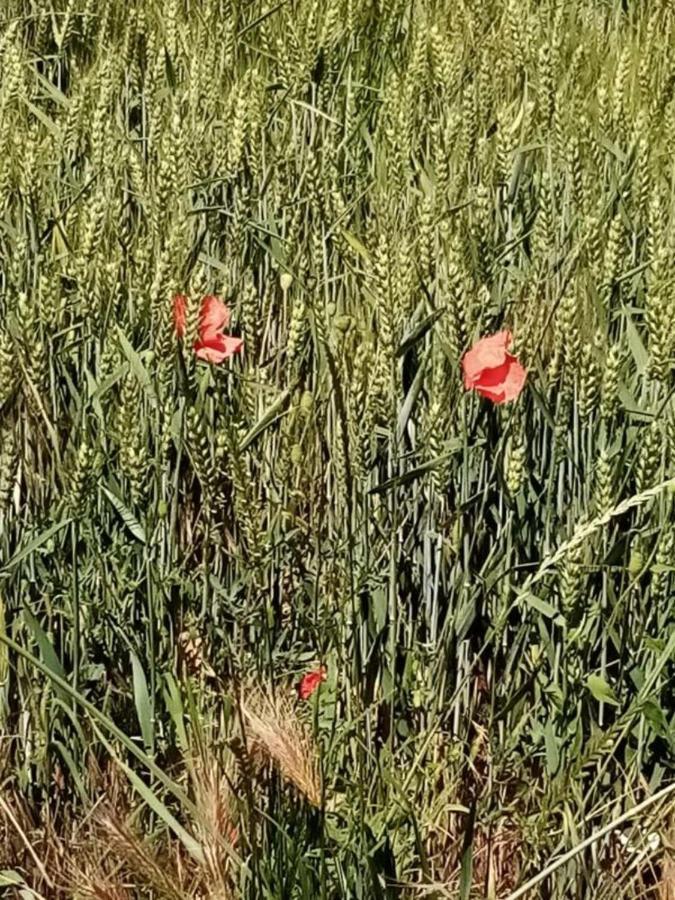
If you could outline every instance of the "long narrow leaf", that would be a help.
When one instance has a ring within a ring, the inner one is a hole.
[[[7,636],[0,634],[0,641],[16,654],[27,661],[51,680],[81,706],[86,713],[112,736],[121,742],[126,749],[158,779],[179,801],[191,815],[197,816],[196,808],[183,789],[172,779],[143,751],[105,714],[66,681],[55,673],[44,663]]]

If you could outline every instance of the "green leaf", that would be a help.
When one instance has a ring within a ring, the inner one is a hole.
[[[36,657],[15,641],[0,633],[0,642],[22,658],[33,665],[38,671],[45,675],[72,698],[89,716],[93,724],[97,722],[147,768],[160,783],[175,796],[188,814],[194,817],[199,816],[195,805],[181,786],[167,775],[165,771],[116,725],[114,721],[67,682],[50,669],[43,661]],[[96,729],[100,735],[100,729]]]
[[[370,255],[365,247],[351,232],[344,228],[340,229],[342,235],[356,252],[366,261],[370,262]]]
[[[54,134],[56,138],[61,138],[61,130],[58,124],[41,109],[25,97],[22,98],[24,102],[32,114],[44,124],[46,128]]]
[[[29,627],[38,645],[41,657],[52,672],[61,678],[66,679],[66,674],[62,664],[49,638],[34,615],[28,608],[24,608],[23,613],[24,620]]]
[[[656,733],[663,738],[668,738],[670,734],[667,718],[657,701],[649,699],[645,701],[642,707],[643,716]]]
[[[168,49],[165,48],[164,56],[165,66],[165,70],[167,82],[172,92],[175,92],[177,82],[175,69]]]
[[[554,730],[553,722],[549,719],[543,728],[546,759],[546,765],[550,776],[554,776],[558,770],[560,762],[559,748],[557,739]]]
[[[336,125],[340,124],[339,120],[329,115],[317,107],[306,102],[290,97],[290,102],[295,105],[310,111],[314,115],[316,115]]]
[[[375,495],[384,493],[395,487],[406,485],[427,473],[449,461],[455,453],[460,451],[463,447],[463,442],[456,440],[451,440],[445,443],[453,451],[436,458],[435,458],[390,479],[371,489],[368,494]],[[481,440],[476,442],[473,447],[484,442]]]
[[[37,82],[54,101],[64,108],[68,108],[71,106],[71,102],[68,98],[59,88],[43,75],[39,72],[35,70],[34,77],[36,78]]]
[[[443,310],[436,310],[429,315],[420,323],[408,333],[404,337],[400,345],[397,350],[397,356],[403,356],[412,347],[422,339],[433,326],[438,319],[443,315]]]
[[[129,363],[131,370],[143,388],[153,406],[157,407],[157,400],[150,376],[139,355],[131,345],[119,326],[117,332],[120,346]]]
[[[373,637],[376,637],[383,629],[387,621],[388,613],[388,597],[386,588],[378,588],[372,592],[372,611],[375,629]]]
[[[142,543],[146,543],[146,531],[133,514],[117,495],[102,484],[101,489],[111,504],[119,514],[123,522],[133,536]]]
[[[264,21],[276,13],[280,9],[291,1],[289,0],[281,0],[278,3],[270,7],[251,21],[247,23],[237,32],[236,36],[237,40],[241,40],[242,37],[250,31],[256,28]]]
[[[68,518],[53,525],[30,541],[10,559],[0,572],[6,573],[11,571],[15,566],[42,546],[49,541],[51,537],[70,524],[72,519]]]
[[[423,384],[426,365],[430,352],[429,348],[420,363],[414,379],[409,389],[398,416],[397,432],[399,439],[403,434],[420,392]]]
[[[165,705],[173,721],[176,732],[177,741],[182,751],[187,753],[189,745],[185,725],[185,714],[180,689],[175,679],[171,673],[167,673],[165,677],[166,687],[163,692]]]
[[[529,592],[520,595],[520,599],[530,607],[548,618],[557,618],[564,622],[563,617],[557,609],[552,605]]]
[[[662,653],[666,645],[665,639],[646,635],[643,640],[644,646],[650,651],[656,653]]]
[[[90,394],[89,399],[92,403],[105,395],[124,375],[127,369],[126,364],[121,364],[108,376],[99,383],[94,380],[92,375],[90,382],[90,388],[93,388]]]
[[[130,654],[133,674],[134,701],[142,736],[146,748],[149,752],[154,747],[154,725],[152,715],[152,707],[145,675],[136,653],[132,650]]]
[[[45,900],[45,896],[28,887],[22,875],[16,871],[6,869],[0,871],[0,887],[13,887],[17,888],[16,894],[11,895],[21,898],[21,900]]]
[[[600,702],[615,706],[619,705],[613,690],[609,684],[601,677],[596,675],[590,675],[587,680],[587,688],[595,699]]]
[[[282,392],[279,396],[267,409],[256,423],[244,437],[240,445],[242,451],[246,449],[276,420],[286,404],[293,391],[289,388]]]
[[[635,361],[637,369],[637,373],[640,375],[645,371],[649,360],[649,355],[628,311],[625,309],[626,333],[629,347]]]

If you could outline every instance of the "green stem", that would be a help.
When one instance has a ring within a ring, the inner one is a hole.
[[[79,687],[80,673],[80,649],[81,631],[80,598],[78,574],[77,546],[78,540],[78,524],[76,520],[71,521],[71,541],[72,563],[73,593],[73,625],[74,629],[73,646],[73,687],[74,691],[78,691]]]

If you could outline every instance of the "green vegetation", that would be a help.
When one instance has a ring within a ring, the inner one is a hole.
[[[675,747],[673,569],[675,562],[675,228],[675,10],[669,0],[280,0],[2,0],[0,17],[0,886],[20,898],[221,898],[459,898],[516,898],[529,879],[541,880],[522,896],[560,898],[674,897],[675,861],[670,855]],[[497,406],[462,385],[461,356],[479,338],[508,328],[529,378],[517,400]],[[244,339],[244,351],[214,365],[193,353],[202,297],[221,296],[233,311],[226,333]],[[327,678],[306,700],[293,685],[323,665]],[[182,341],[174,327],[174,295],[187,295]]]

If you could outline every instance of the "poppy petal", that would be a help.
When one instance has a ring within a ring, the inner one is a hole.
[[[307,700],[322,682],[326,680],[327,674],[324,666],[319,669],[305,674],[297,686],[298,695],[301,700]]]
[[[508,373],[502,384],[505,399],[501,402],[506,402],[516,399],[522,391],[526,381],[527,375],[527,371],[518,360],[512,357],[509,367]]]
[[[498,405],[505,402],[505,396],[503,386],[491,387],[474,386],[474,389],[479,395],[489,400]]]
[[[226,335],[222,337],[222,343],[226,359],[242,351],[244,344],[243,339]]]
[[[226,359],[241,351],[245,342],[241,339],[220,334],[216,334],[207,341],[199,340],[194,347],[197,357],[212,364],[220,364]]]
[[[492,368],[487,368],[481,371],[474,381],[472,386],[476,389],[485,388],[492,388],[501,386],[508,376],[509,370],[513,357],[507,354],[506,357],[502,363]]]
[[[503,331],[481,339],[462,357],[462,364],[465,388],[470,388],[475,384],[484,370],[494,368],[503,364],[507,354],[507,349],[513,339],[510,331]]]
[[[200,332],[200,339],[207,340],[215,333],[229,325],[230,317],[230,312],[229,307],[218,298],[212,295],[208,295],[203,298],[200,311],[200,320],[199,324]]]
[[[476,392],[497,404],[508,402],[517,398],[523,389],[527,375],[527,371],[515,357],[509,356],[508,362],[494,370],[486,370],[481,376],[480,382],[474,385]]]

